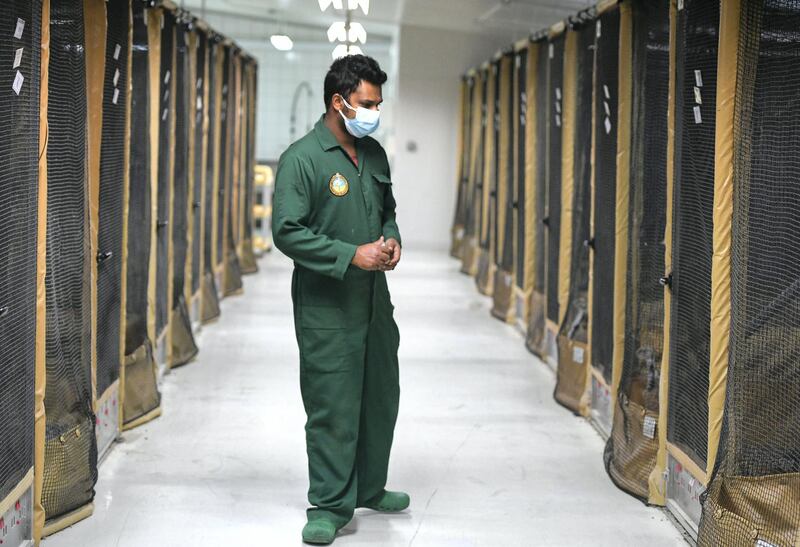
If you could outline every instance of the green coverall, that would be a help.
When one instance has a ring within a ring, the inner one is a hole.
[[[351,520],[356,507],[383,493],[399,402],[398,352],[399,336],[384,272],[368,272],[351,265],[357,246],[384,238],[400,240],[388,161],[380,143],[369,137],[356,139],[357,167],[321,119],[311,132],[289,147],[281,157],[277,169],[272,222],[274,244],[295,263],[292,287],[295,327],[300,354],[300,385],[307,418],[306,436],[310,483],[308,519],[329,518],[339,529]]]

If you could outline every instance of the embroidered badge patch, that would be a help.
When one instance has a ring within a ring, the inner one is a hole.
[[[332,194],[338,197],[341,197],[347,194],[349,190],[349,184],[346,178],[340,173],[337,173],[333,176],[332,176],[329,182],[329,188]]]

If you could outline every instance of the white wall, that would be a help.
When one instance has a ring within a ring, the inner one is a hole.
[[[403,25],[400,32],[397,103],[394,108],[394,131],[393,186],[398,206],[398,220],[405,247],[445,249],[448,245],[455,201],[457,160],[456,155],[459,106],[460,78],[467,70],[489,59],[497,49],[511,45],[510,36],[494,38],[465,32],[445,31]],[[409,150],[409,144],[416,144],[416,151]]]

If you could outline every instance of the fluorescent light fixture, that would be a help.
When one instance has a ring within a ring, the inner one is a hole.
[[[278,50],[283,51],[288,51],[292,50],[293,46],[293,42],[289,36],[285,35],[276,35],[278,34],[270,36],[270,41],[273,46]]]
[[[326,11],[332,4],[335,9],[339,10],[343,9],[343,0],[317,0],[321,11]]]
[[[345,56],[349,55],[364,54],[359,46],[344,44],[339,44],[333,51],[332,56],[334,60],[338,59]]]
[[[363,25],[357,22],[353,22],[350,26],[348,37],[348,41],[352,43],[358,43],[356,42],[366,43],[367,37],[367,33]]]
[[[346,28],[344,22],[335,22],[328,28],[327,35],[330,42],[337,42],[335,41],[343,42],[347,42],[347,33]]]
[[[369,4],[370,4],[369,0],[348,0],[348,10],[355,10],[360,7],[365,15],[368,15],[369,11]]]

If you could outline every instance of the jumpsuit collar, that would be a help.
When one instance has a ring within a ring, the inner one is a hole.
[[[324,122],[324,113],[315,125],[314,128],[314,132],[323,150],[328,151],[339,147],[351,163],[353,162],[348,155],[340,145],[336,138]],[[355,147],[357,155],[357,162],[355,162],[357,170],[361,172],[364,159],[359,144],[360,139],[356,138],[355,141]]]

